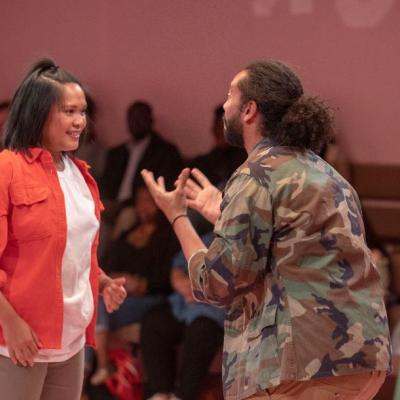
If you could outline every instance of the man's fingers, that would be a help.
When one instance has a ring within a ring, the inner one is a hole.
[[[184,192],[186,199],[190,200],[194,200],[197,196],[198,192],[195,191],[191,189],[186,186],[185,185]]]
[[[160,188],[165,191],[165,181],[163,176],[161,176],[157,178],[157,182]]]
[[[154,174],[150,171],[143,169],[141,172],[141,174],[146,185],[153,196],[156,194],[157,190],[157,184],[155,180],[154,179]]]
[[[195,182],[191,179],[189,178],[186,182],[186,187],[187,187],[193,191],[193,192],[197,193],[202,190],[202,187],[201,187]]]
[[[196,180],[198,181],[203,188],[207,186],[210,186],[211,184],[207,177],[199,170],[199,169],[196,168],[192,169],[191,173]]]
[[[199,206],[196,200],[193,200],[187,199],[187,206],[192,209],[199,211]]]
[[[190,169],[188,168],[184,168],[177,179],[176,190],[180,191],[184,191],[183,190],[188,179],[190,175]]]

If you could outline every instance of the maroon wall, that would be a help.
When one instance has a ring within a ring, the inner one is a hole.
[[[97,100],[100,110],[99,123],[101,136],[111,145],[124,139],[126,129],[124,116],[127,104],[136,98],[146,99],[154,104],[158,127],[164,136],[177,143],[185,155],[193,155],[208,149],[211,144],[210,128],[213,107],[224,99],[230,81],[234,74],[253,59],[276,58],[286,61],[298,71],[308,92],[321,95],[337,108],[337,130],[353,161],[389,163],[399,163],[400,134],[400,3],[395,0],[94,0],[56,2],[48,0],[2,0],[0,30],[0,99],[11,96],[24,71],[40,55],[51,55],[61,65],[75,72],[89,87]]]

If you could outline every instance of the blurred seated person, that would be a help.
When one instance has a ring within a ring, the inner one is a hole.
[[[99,310],[97,324],[97,369],[91,379],[92,384],[102,384],[108,376],[107,345],[108,332],[117,330],[125,326],[135,323],[140,322],[145,313],[149,311],[152,307],[163,302],[171,290],[169,278],[172,258],[179,247],[170,226],[155,204],[146,187],[142,186],[136,192],[135,208],[137,213],[137,221],[130,229],[122,234],[109,248],[102,262],[103,267],[111,277],[122,276],[126,279],[125,288],[127,292],[127,298],[118,311],[108,315],[101,301],[99,303]]]
[[[322,149],[319,155],[342,175],[347,181],[351,183],[351,166],[348,159],[346,155],[346,151],[342,147],[339,142],[336,136],[332,136],[330,140]]]
[[[88,125],[86,134],[81,136],[81,142],[79,147],[75,154],[79,158],[87,162],[90,167],[90,172],[97,182],[99,182],[103,174],[105,164],[106,150],[104,146],[99,139],[96,127],[96,121],[97,107],[92,97],[87,95],[87,119]]]
[[[213,185],[218,186],[221,190],[232,174],[246,159],[247,155],[245,150],[228,144],[224,138],[224,124],[223,120],[224,112],[222,105],[218,105],[214,111],[214,117],[212,129],[212,133],[215,141],[215,145],[210,152],[196,157],[189,162],[189,168],[197,168],[205,174]]]
[[[3,142],[3,134],[5,126],[5,123],[7,119],[9,111],[10,106],[10,102],[8,101],[1,101],[0,104],[0,150],[4,149]]]
[[[372,259],[378,270],[384,292],[384,296],[386,305],[388,307],[396,301],[396,296],[392,290],[391,265],[391,261],[390,256],[388,252],[382,242],[378,236],[375,232],[364,210],[363,211],[363,217],[366,236],[366,242],[371,252]]]
[[[391,338],[392,342],[393,360],[393,369],[392,371],[395,376],[396,381],[395,388],[395,392],[393,396],[393,400],[400,400],[400,375],[399,371],[400,361],[400,321],[398,321],[392,331]]]
[[[193,299],[191,286],[188,274],[187,263],[181,251],[174,259],[171,274],[171,283],[175,292],[168,297],[168,302],[156,307],[143,318],[141,328],[141,347],[145,373],[148,379],[150,395],[152,400],[165,400],[169,399],[192,400],[198,399],[202,384],[208,373],[209,367],[218,349],[223,345],[223,324],[225,316],[224,310],[210,305],[197,302]],[[212,242],[213,232],[203,236],[204,243],[208,244]],[[180,357],[180,361],[175,360],[178,353]],[[182,346],[177,353],[177,345]]]
[[[106,209],[105,215],[109,217],[109,222],[113,223],[113,219],[121,207],[131,203],[137,189],[143,182],[140,172],[143,168],[152,170],[156,177],[164,176],[167,189],[171,190],[178,175],[183,167],[183,161],[177,148],[159,136],[153,127],[153,109],[147,102],[137,101],[130,105],[127,111],[127,123],[130,135],[130,140],[112,149],[107,152],[105,169],[100,183],[101,193]]]

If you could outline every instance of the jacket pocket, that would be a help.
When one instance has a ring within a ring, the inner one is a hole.
[[[50,190],[48,187],[40,185],[39,186],[35,185],[14,184],[10,186],[10,197],[11,203],[15,206],[29,206],[43,201],[49,198]]]
[[[260,313],[255,315],[249,323],[247,331],[247,344],[246,369],[247,380],[254,388],[263,389],[270,385],[274,378],[278,375],[280,371],[278,355],[279,351],[277,337],[277,304],[265,305]]]
[[[249,323],[248,334],[248,339],[251,340],[255,339],[261,336],[264,330],[269,328],[275,326],[276,324],[277,304],[272,304],[274,305],[264,306],[261,313],[253,318]]]
[[[12,208],[9,218],[9,239],[12,240],[24,241],[38,239],[46,237],[51,234],[51,225],[49,205],[50,189],[42,184],[37,184],[15,183],[10,186],[10,200]]]

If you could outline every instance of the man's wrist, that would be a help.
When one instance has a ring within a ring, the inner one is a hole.
[[[174,227],[175,222],[182,218],[188,218],[188,217],[187,213],[182,213],[177,215],[172,219],[171,224],[171,226]]]

